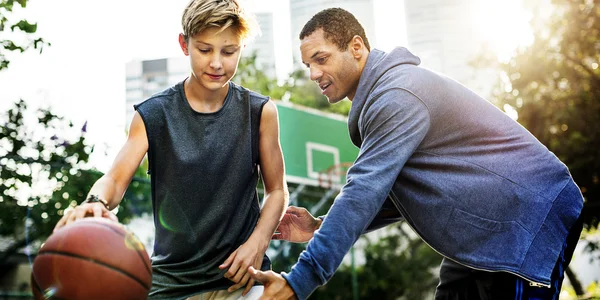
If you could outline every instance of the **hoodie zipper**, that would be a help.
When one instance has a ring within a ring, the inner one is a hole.
[[[523,276],[507,270],[499,271],[488,270],[469,266],[463,263],[457,261],[443,254],[439,251],[430,245],[421,235],[411,223],[407,217],[405,211],[397,199],[392,190],[390,193],[393,197],[392,202],[398,211],[400,211],[406,220],[406,222],[413,231],[425,243],[432,249],[437,253],[445,258],[450,260],[458,264],[468,268],[480,271],[491,272],[506,272],[521,278],[529,282],[529,285],[533,287],[538,287],[551,288],[551,285],[536,282],[526,278]]]

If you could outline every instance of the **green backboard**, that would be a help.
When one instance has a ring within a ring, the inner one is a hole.
[[[338,115],[326,113],[313,109],[303,107],[280,101],[275,101],[279,111],[280,133],[280,139],[285,161],[287,182],[319,186],[323,186],[323,180],[329,180],[330,184],[339,185],[345,183],[345,172],[347,168],[356,158],[358,154],[358,148],[353,145],[349,136],[346,117]]]

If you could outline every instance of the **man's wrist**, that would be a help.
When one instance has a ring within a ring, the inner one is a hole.
[[[100,198],[96,195],[94,195],[90,194],[81,204],[90,203],[99,203],[103,204],[106,209],[110,210],[110,208],[108,202],[105,200]]]
[[[315,217],[316,222],[315,226],[315,230],[313,231],[319,230],[324,220],[325,216],[320,216],[316,218]]]

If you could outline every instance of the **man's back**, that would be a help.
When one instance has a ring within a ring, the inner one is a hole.
[[[432,246],[444,255],[476,268],[522,272],[533,280],[546,281],[545,277],[532,274],[550,274],[569,227],[576,220],[582,205],[581,195],[569,198],[570,203],[555,203],[562,190],[576,188],[565,165],[561,162],[525,129],[491,104],[455,81],[417,66],[420,60],[401,47],[388,54],[375,50],[370,55],[362,75],[349,119],[352,140],[362,148],[370,148],[376,145],[381,152],[395,152],[393,158],[380,159],[365,152],[358,160],[381,161],[381,168],[388,164],[400,164],[400,171],[392,187],[392,197],[403,214],[419,234]],[[527,263],[533,252],[548,257],[548,265],[531,266]],[[547,219],[552,219],[555,209],[562,205],[567,206],[560,212],[564,217],[563,221],[547,224]],[[377,123],[384,108],[392,121]],[[548,252],[536,247],[536,243],[554,245]],[[383,131],[392,136],[374,141],[373,136],[383,136]]]

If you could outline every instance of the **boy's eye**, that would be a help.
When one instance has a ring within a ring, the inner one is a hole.
[[[198,49],[199,51],[203,53],[207,53],[210,52],[210,49]]]

